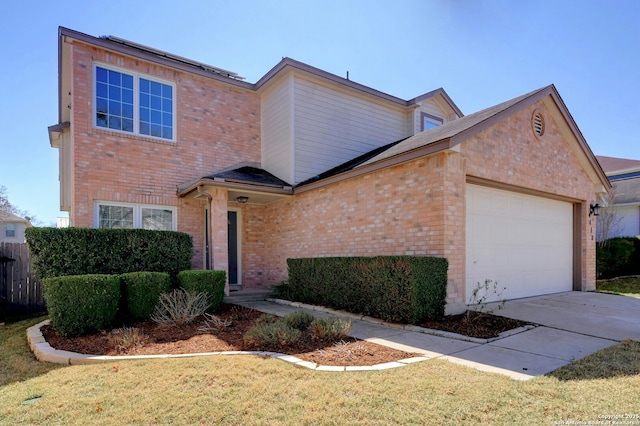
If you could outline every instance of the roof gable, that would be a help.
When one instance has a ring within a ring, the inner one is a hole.
[[[395,158],[402,161],[422,155],[426,155],[446,149],[452,149],[472,136],[505,119],[519,111],[541,100],[546,99],[546,104],[551,110],[555,110],[557,121],[565,123],[561,131],[564,137],[574,142],[572,147],[574,152],[596,186],[601,186],[603,190],[608,190],[611,186],[607,178],[554,86],[550,85],[494,106],[452,121],[427,131],[419,133],[411,137],[363,163],[360,167]]]
[[[388,148],[370,155],[366,154],[358,158],[370,157],[365,161],[348,162],[336,168],[341,174],[331,174],[328,170],[324,183],[317,179],[315,185],[305,181],[305,191],[324,184],[328,184],[421,157],[448,150],[457,150],[457,146],[469,138],[525,108],[541,100],[546,100],[546,105],[555,112],[554,117],[560,125],[563,136],[569,141],[574,154],[591,179],[597,192],[606,192],[612,187],[610,183],[554,86],[550,85],[502,103],[452,121],[383,147]],[[352,167],[345,167],[350,163]]]

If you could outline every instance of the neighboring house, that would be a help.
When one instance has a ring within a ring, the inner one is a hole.
[[[268,287],[287,278],[286,258],[335,256],[422,255],[446,257],[449,262],[447,313],[463,312],[474,287],[489,278],[508,288],[502,296],[516,298],[572,290],[593,290],[595,285],[595,229],[589,209],[611,186],[554,86],[548,86],[465,117],[442,88],[406,101],[286,57],[254,84],[233,73],[113,37],[94,37],[61,27],[59,34],[59,121],[49,128],[50,144],[60,151],[61,210],[68,211],[72,227],[131,227],[178,230],[192,235],[194,243],[194,267],[227,270],[231,287]]]
[[[7,212],[0,211],[0,242],[4,242],[25,243],[25,230],[33,225],[30,222],[27,218],[22,218]]]
[[[600,156],[596,156],[612,185],[613,203],[611,214],[615,215],[615,219],[613,225],[602,239],[618,237],[633,237],[640,236],[640,160],[636,160],[612,157]]]

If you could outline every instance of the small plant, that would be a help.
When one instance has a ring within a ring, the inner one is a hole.
[[[205,313],[204,315],[205,317],[204,324],[198,328],[198,331],[210,333],[212,332],[221,331],[231,326],[233,321],[230,319],[223,319],[218,316],[211,314]]]
[[[151,316],[153,321],[163,326],[178,326],[188,324],[192,322],[197,318],[205,313],[209,306],[207,293],[201,292],[191,292],[181,289],[176,289],[171,292],[161,294],[159,302]]]
[[[351,328],[351,322],[347,320],[343,320],[336,318],[316,318],[310,325],[310,330],[314,339],[323,340],[330,340],[344,338]]]
[[[250,347],[266,349],[276,347],[282,347],[292,345],[296,343],[300,340],[302,333],[300,330],[291,327],[283,320],[270,323],[265,321],[261,324],[257,324],[246,333],[243,337],[245,344]]]
[[[495,310],[488,307],[490,300],[500,299],[496,308],[499,310],[503,309],[506,303],[506,298],[499,299],[507,288],[505,287],[499,288],[497,281],[486,279],[484,283],[478,283],[474,289],[469,299],[469,305],[474,305],[474,310],[468,309],[466,313],[467,321],[472,321],[484,315],[492,315]]]
[[[303,331],[309,328],[310,324],[313,322],[314,318],[311,314],[302,311],[298,311],[287,315],[282,319],[291,327]]]
[[[241,306],[237,305],[233,305],[230,309],[232,317],[237,321],[240,321],[249,320],[251,317],[248,312],[247,309]]]
[[[279,321],[280,319],[279,317],[273,314],[262,314],[256,321],[256,325],[268,324],[272,324]]]
[[[147,336],[142,333],[140,329],[132,327],[124,327],[122,328],[114,329],[108,334],[107,338],[109,347],[119,352],[122,352],[134,347],[144,344]]]

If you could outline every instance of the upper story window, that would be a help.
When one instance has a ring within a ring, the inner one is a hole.
[[[16,235],[16,225],[14,224],[6,224],[5,232],[5,236],[8,237],[15,237]]]
[[[443,124],[443,119],[439,117],[423,112],[421,112],[421,131],[425,131],[441,125]]]
[[[154,80],[131,73],[95,65],[95,126],[168,140],[174,140],[174,86],[169,84]]]

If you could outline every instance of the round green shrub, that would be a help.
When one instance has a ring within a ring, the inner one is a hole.
[[[158,272],[133,272],[120,275],[122,286],[122,296],[123,294],[127,315],[134,320],[143,320],[148,319],[158,303],[161,294],[169,292],[171,287],[170,277],[168,273]]]
[[[106,328],[112,325],[117,316],[120,296],[120,277],[116,275],[78,275],[43,279],[43,292],[52,325],[60,335],[69,337],[92,333]]]
[[[208,302],[210,305],[209,312],[216,312],[222,306],[224,295],[224,291],[226,283],[226,272],[222,271],[206,270],[184,270],[178,273],[178,286],[184,290],[198,293],[203,292],[208,295]]]

